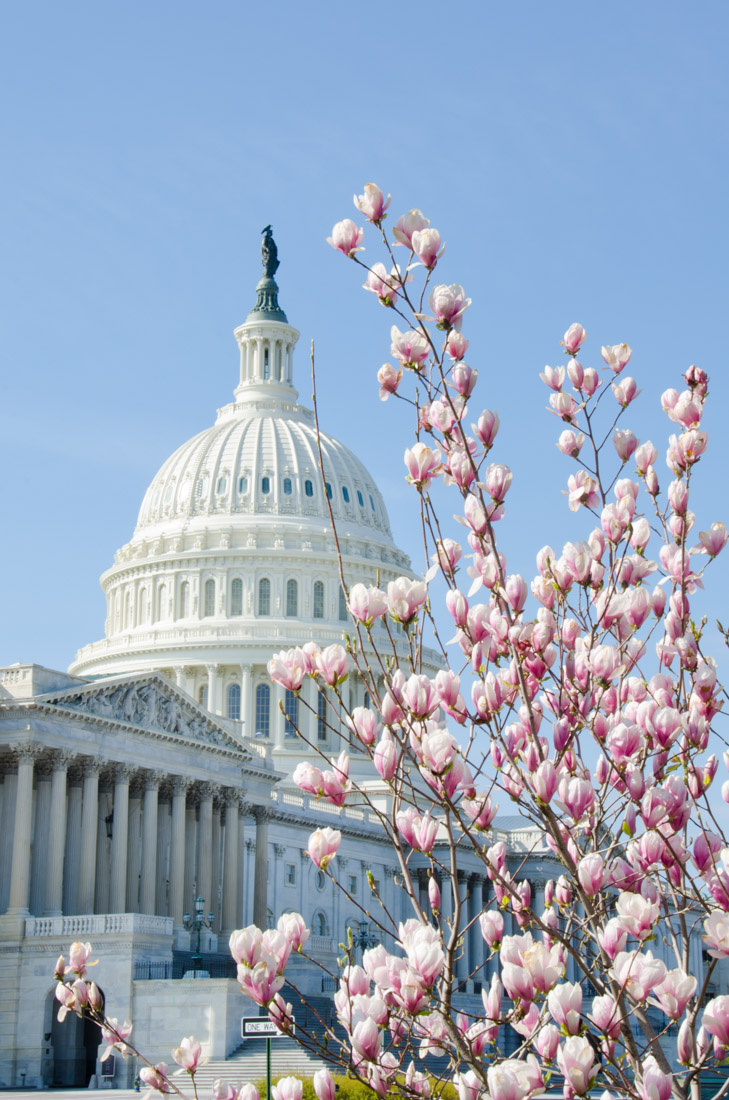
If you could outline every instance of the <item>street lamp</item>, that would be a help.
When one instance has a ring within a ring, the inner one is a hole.
[[[375,945],[376,939],[371,930],[371,926],[366,920],[362,919],[359,923],[350,925],[350,929],[353,945],[360,948],[363,954],[366,949]]]
[[[188,912],[183,915],[183,924],[186,930],[196,932],[195,952],[192,957],[193,970],[202,970],[202,957],[200,952],[201,932],[202,928],[211,928],[214,920],[214,915],[211,910],[206,919],[204,914],[205,900],[201,895],[194,900],[195,911],[194,918]]]

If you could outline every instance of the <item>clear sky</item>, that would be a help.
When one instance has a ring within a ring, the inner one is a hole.
[[[561,426],[548,413],[539,371],[563,358],[558,340],[575,319],[589,330],[583,364],[598,365],[600,343],[629,342],[635,350],[630,369],[644,391],[625,424],[664,452],[669,423],[656,409],[658,396],[694,361],[711,376],[710,445],[697,498],[698,528],[729,517],[729,384],[727,380],[728,7],[724,0],[587,3],[400,0],[390,5],[163,0],[36,2],[3,4],[2,73],[2,420],[1,663],[28,660],[64,669],[79,646],[103,636],[104,606],[97,579],[132,533],[144,490],[163,461],[180,443],[211,423],[237,382],[238,358],[232,332],[253,305],[262,227],[272,222],[279,248],[281,303],[302,334],[295,365],[302,400],[309,398],[307,347],[316,338],[322,424],[363,458],[385,493],[396,539],[421,569],[413,493],[404,484],[405,423],[398,409],[377,399],[376,370],[388,358],[391,315],[360,289],[360,273],[324,243],[334,221],[354,215],[351,194],[371,179],[393,194],[393,214],[420,206],[447,243],[440,279],[463,283],[474,302],[464,326],[481,379],[479,404],[498,409],[503,423],[496,457],[516,471],[504,531],[511,569],[532,578],[536,549],[585,534],[591,525],[572,521],[561,492],[572,466],[553,446]],[[728,566],[718,562],[708,609],[729,619]]]

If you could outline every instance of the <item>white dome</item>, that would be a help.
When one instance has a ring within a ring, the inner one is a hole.
[[[216,424],[185,443],[166,461],[150,485],[142,503],[133,541],[165,533],[236,523],[244,526],[247,516],[269,516],[282,523],[330,522],[321,478],[313,413],[299,405],[255,394],[220,409]],[[350,529],[363,528],[378,540],[390,541],[390,529],[386,510],[377,486],[361,462],[341,442],[322,434],[321,441],[327,489],[335,522]]]
[[[412,576],[409,558],[394,545],[382,496],[364,466],[344,445],[328,435],[320,435],[326,489],[322,484],[313,412],[300,405],[292,382],[293,350],[299,335],[279,308],[273,278],[259,282],[257,305],[235,334],[240,350],[240,377],[233,402],[219,410],[216,423],[182,445],[162,466],[145,494],[132,540],[117,552],[113,565],[100,579],[108,603],[104,639],[81,648],[70,668],[75,675],[95,677],[161,670],[212,711],[231,720],[231,728],[287,771],[287,760],[301,756],[302,744],[281,712],[286,696],[269,682],[265,664],[274,652],[311,641],[323,646],[342,641],[343,631],[351,630],[328,505],[333,513],[345,582],[384,585],[402,575]],[[297,714],[311,743],[327,749],[338,744],[326,723],[337,722],[309,683]],[[377,673],[369,683],[351,676],[346,687],[348,707],[365,704],[381,679]],[[426,654],[426,665],[438,668],[438,656]]]

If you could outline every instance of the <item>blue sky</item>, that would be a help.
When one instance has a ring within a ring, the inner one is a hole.
[[[504,3],[410,3],[382,6],[169,2],[108,4],[71,2],[6,5],[0,63],[4,88],[2,203],[3,411],[2,663],[30,660],[65,668],[78,647],[103,635],[104,606],[97,579],[132,533],[145,488],[169,452],[212,421],[236,383],[237,353],[231,332],[252,306],[261,227],[272,222],[279,247],[281,302],[301,334],[295,377],[308,402],[307,347],[316,338],[322,424],[363,458],[384,491],[397,540],[420,566],[414,497],[403,481],[402,453],[410,430],[395,403],[379,404],[375,374],[389,354],[390,315],[362,290],[360,273],[324,243],[334,221],[354,215],[350,195],[371,179],[393,194],[393,214],[420,206],[447,242],[440,278],[463,283],[474,302],[464,325],[480,375],[480,404],[498,409],[503,425],[496,458],[514,467],[515,483],[503,531],[511,569],[533,576],[535,550],[590,530],[568,514],[561,492],[572,467],[553,447],[560,425],[544,411],[548,394],[537,377],[544,364],[562,361],[559,339],[572,320],[585,324],[590,339],[581,361],[596,366],[601,343],[630,342],[642,396],[625,423],[664,452],[668,426],[656,399],[694,361],[711,376],[710,447],[696,499],[699,528],[729,516],[726,341],[727,289],[727,6],[724,2]],[[729,619],[726,565],[718,563],[708,609]]]

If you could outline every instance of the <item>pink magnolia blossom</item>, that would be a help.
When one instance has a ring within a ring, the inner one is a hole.
[[[449,286],[442,284],[435,287],[429,296],[429,305],[435,317],[438,327],[449,329],[453,327],[460,328],[463,315],[471,303],[471,299],[467,298],[464,288],[459,284],[453,284]]]
[[[701,547],[698,552],[702,553],[706,553],[713,557],[717,555],[725,546],[729,537],[726,525],[721,522],[713,522],[709,531],[701,531],[699,534],[699,540]]]
[[[271,1089],[273,1100],[302,1100],[303,1086],[302,1081],[293,1076],[281,1077],[276,1084]]]
[[[616,1039],[620,1033],[621,1017],[617,1003],[611,995],[607,994],[602,996],[594,997],[588,1018],[592,1021],[601,1033],[612,1039]]]
[[[349,610],[352,617],[370,626],[378,618],[385,614],[387,610],[387,599],[384,592],[373,586],[367,587],[363,584],[357,583],[350,589],[348,601]]]
[[[642,1100],[669,1100],[672,1090],[672,1074],[667,1074],[661,1070],[655,1058],[650,1055],[643,1062],[641,1089]]]
[[[478,376],[478,371],[462,361],[455,363],[451,370],[451,385],[459,394],[465,398],[469,398],[475,388]]]
[[[601,347],[601,355],[604,361],[615,374],[619,374],[624,368],[630,360],[632,354],[632,350],[626,342],[621,344]]]
[[[318,1100],[335,1100],[336,1088],[332,1075],[328,1069],[324,1068],[315,1072],[313,1076],[313,1088]]]
[[[347,679],[349,667],[349,661],[344,647],[338,644],[334,644],[321,651],[316,660],[316,671],[328,686],[335,687],[342,683]]]
[[[427,337],[421,331],[409,330],[403,333],[394,324],[391,329],[391,354],[404,366],[418,371],[427,358],[431,350]]]
[[[438,911],[441,906],[441,892],[436,879],[432,874],[428,880],[428,898],[431,909],[434,912]]]
[[[323,829],[317,829],[310,835],[307,849],[310,857],[316,866],[325,871],[327,866],[335,856],[341,842],[341,832],[327,827]]]
[[[175,1062],[189,1073],[193,1074],[201,1063],[202,1055],[202,1045],[192,1036],[182,1039],[180,1045],[172,1051],[172,1056]]]
[[[671,1020],[678,1020],[684,1013],[689,1001],[693,996],[696,990],[698,982],[696,976],[687,974],[679,968],[668,971],[663,981],[653,991],[662,1009]]]
[[[103,1041],[108,1045],[100,1054],[100,1061],[104,1061],[113,1050],[117,1050],[124,1055],[128,1049],[125,1040],[131,1035],[133,1028],[131,1021],[126,1019],[120,1024],[117,1018],[111,1018],[107,1017],[104,1024],[101,1028],[101,1034]]]
[[[597,895],[602,887],[605,875],[604,862],[601,856],[597,853],[592,853],[583,857],[578,864],[577,869],[579,881],[586,894],[591,897]]]
[[[729,1048],[729,996],[723,995],[712,999],[706,1004],[702,1019],[702,1027],[710,1034],[714,1036],[722,1048]]]
[[[484,410],[481,414],[477,424],[472,425],[472,429],[477,436],[488,450],[493,444],[497,435],[500,425],[498,414],[489,410]]]
[[[613,444],[619,457],[623,462],[627,462],[638,446],[639,441],[630,429],[616,429],[613,435]]]
[[[541,380],[550,388],[556,391],[561,390],[564,383],[566,374],[564,366],[554,368],[547,365],[540,374]]]
[[[285,936],[289,944],[292,951],[299,952],[309,938],[310,932],[305,923],[304,919],[299,913],[293,912],[289,912],[282,915],[277,922],[277,930]]]
[[[479,920],[482,935],[486,943],[492,950],[499,945],[503,937],[504,925],[504,917],[500,910],[489,910],[484,912],[480,915]]]
[[[356,707],[352,712],[351,716],[345,716],[346,723],[360,741],[365,745],[370,745],[374,743],[378,731],[377,714],[373,711],[363,707]]]
[[[389,275],[383,263],[377,262],[370,268],[366,281],[363,285],[364,289],[375,294],[383,305],[392,306],[396,303],[401,282],[398,270],[393,270]]]
[[[445,245],[441,246],[441,240],[439,232],[431,227],[413,231],[411,238],[411,247],[420,260],[428,270],[432,270],[443,253]]]
[[[396,369],[390,364],[385,362],[379,370],[377,375],[378,381],[380,387],[379,392],[380,399],[384,401],[388,399],[390,395],[396,393],[402,380],[403,372],[401,368]]]
[[[587,334],[583,327],[577,323],[573,323],[565,333],[562,342],[568,354],[572,355],[576,355],[586,338]]]
[[[568,500],[570,511],[577,512],[581,506],[595,508],[599,501],[596,482],[584,470],[580,470],[575,474],[570,476],[568,480]]]
[[[415,581],[405,577],[401,577],[388,583],[387,596],[388,608],[393,618],[404,625],[409,624],[416,616],[420,607],[424,604],[427,597],[427,585],[421,581]]]
[[[351,258],[356,252],[363,250],[360,246],[364,236],[364,232],[362,228],[357,227],[351,219],[345,219],[335,224],[332,231],[332,236],[326,239],[334,249]]]
[[[379,224],[390,204],[390,195],[385,199],[382,191],[375,183],[366,183],[364,187],[364,194],[358,196],[354,194],[353,199],[356,209],[374,224]]]
[[[595,1056],[592,1046],[586,1038],[579,1036],[572,1036],[559,1046],[557,1054],[557,1061],[560,1071],[564,1076],[566,1081],[577,1095],[585,1095],[590,1089],[600,1066],[595,1063]]]
[[[470,342],[458,331],[454,329],[448,335],[446,343],[446,351],[451,358],[457,361],[463,359],[468,349]]]
[[[580,1029],[581,1021],[582,991],[581,983],[573,983],[563,982],[551,989],[548,995],[547,1001],[550,1014],[558,1027],[564,1028],[569,1035],[576,1035]]]
[[[390,731],[385,728],[373,753],[373,764],[383,780],[389,781],[393,778],[397,769],[397,747]]]
[[[652,989],[663,981],[668,970],[662,960],[653,957],[652,952],[628,952],[622,951],[617,953],[613,961],[612,972],[614,978],[620,986],[625,988],[634,999],[639,1002],[645,1001]]]
[[[703,937],[709,956],[717,959],[729,957],[729,913],[716,909],[704,921],[704,933]]]
[[[238,1091],[235,1100],[260,1100],[260,1095],[258,1090],[252,1083],[245,1083]]]
[[[418,208],[410,210],[407,214],[401,216],[396,222],[393,228],[393,234],[396,244],[402,245],[412,248],[412,237],[413,233],[427,228],[430,224],[429,219],[423,215]]]
[[[581,432],[577,433],[571,429],[567,429],[560,434],[556,446],[561,452],[571,457],[577,457],[585,441],[585,435]]]
[[[405,450],[404,459],[408,472],[407,481],[419,488],[427,487],[438,475],[441,469],[441,456],[439,451],[433,450],[424,443],[419,441],[413,447]]]
[[[617,918],[625,931],[642,941],[650,935],[653,927],[659,916],[660,906],[657,902],[653,904],[639,894],[623,892],[619,895],[616,905],[618,915]]]
[[[485,487],[490,496],[498,503],[502,502],[510,489],[513,479],[513,474],[509,467],[502,464],[491,464],[486,471],[485,478]]]
[[[77,942],[72,943],[69,952],[69,963],[65,970],[65,974],[76,973],[80,979],[85,976],[87,968],[98,964],[98,960],[89,961],[92,953],[92,947],[90,943]]]
[[[166,1063],[161,1062],[153,1066],[144,1066],[139,1069],[138,1074],[141,1081],[151,1089],[164,1093],[168,1093],[172,1091],[172,1087],[168,1080],[169,1068]]]
[[[525,1059],[505,1059],[488,1066],[486,1073],[488,1085],[488,1094],[491,1100],[525,1100],[544,1087],[542,1078],[536,1060],[532,1054]],[[475,1100],[475,1098],[464,1098],[459,1096],[459,1100]]]
[[[296,647],[273,655],[267,664],[268,675],[273,681],[288,690],[296,692],[300,690],[304,677],[307,671],[307,659],[301,647]]]

